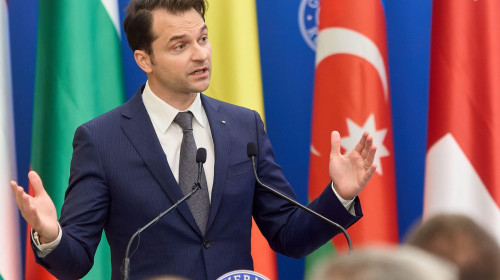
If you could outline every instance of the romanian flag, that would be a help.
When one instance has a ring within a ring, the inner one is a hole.
[[[431,49],[430,91],[428,137],[425,178],[424,218],[443,212],[453,212],[467,215],[487,229],[500,242],[500,101],[500,2],[496,0],[464,1],[440,0],[433,2]]]
[[[213,69],[210,86],[206,94],[218,99],[255,110],[264,118],[263,96],[258,35],[256,8],[255,1],[218,0],[210,2],[206,17],[207,25],[209,29],[209,38],[212,47]],[[252,254],[254,262],[254,270],[271,279],[277,279],[276,256],[254,223],[252,229]]]
[[[330,180],[328,172],[329,156],[331,148],[330,135],[333,129],[340,132],[342,149],[345,154],[353,149],[365,130],[370,132],[378,149],[374,161],[378,168],[367,187],[360,194],[364,217],[347,230],[355,248],[361,245],[380,243],[396,243],[398,238],[393,139],[388,72],[385,16],[383,6],[380,0],[325,0],[320,2],[319,24],[317,42],[313,110],[309,186],[309,199],[314,199],[322,192],[326,182]],[[335,246],[330,242],[306,258],[306,274],[310,273],[317,260],[335,249],[343,251],[347,249],[347,244],[342,234],[334,239]]]

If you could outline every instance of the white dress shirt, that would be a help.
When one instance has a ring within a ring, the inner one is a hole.
[[[143,101],[149,116],[153,124],[155,131],[165,155],[173,175],[178,183],[179,173],[179,164],[181,144],[183,136],[183,132],[181,127],[173,121],[176,116],[180,111],[162,100],[151,91],[148,83],[146,83],[142,96]],[[207,156],[206,161],[203,167],[205,172],[208,188],[209,198],[210,200],[213,186],[215,157],[214,149],[214,145],[209,123],[204,109],[201,102],[200,94],[198,93],[194,101],[186,111],[191,111],[194,115],[192,127],[197,148],[205,148],[207,152]]]

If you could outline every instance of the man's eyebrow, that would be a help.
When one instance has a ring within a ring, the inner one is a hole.
[[[208,28],[206,24],[204,24],[204,25],[200,30],[200,34],[203,33],[203,32],[208,30]]]
[[[171,42],[182,39],[188,36],[185,34],[181,34],[183,35],[176,35],[172,36],[169,40],[169,42]]]
[[[182,39],[188,36],[186,35],[188,34],[184,34],[180,35],[176,35],[172,36],[169,40],[169,42],[171,42]],[[200,34],[201,34],[207,30],[208,30],[208,28],[206,24],[200,29]]]

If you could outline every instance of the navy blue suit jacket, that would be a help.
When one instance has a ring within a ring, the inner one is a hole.
[[[297,258],[305,256],[329,240],[338,230],[256,185],[251,164],[246,151],[247,143],[256,142],[258,149],[257,164],[258,174],[264,183],[295,199],[295,194],[284,177],[281,167],[275,163],[272,148],[259,115],[253,111],[216,100],[202,95],[201,100],[209,120],[215,148],[215,169],[210,211],[205,237],[201,234],[187,205],[184,203],[141,234],[138,249],[131,258],[130,279],[140,279],[160,275],[178,275],[193,279],[214,279],[229,271],[240,269],[253,269],[251,250],[251,236],[252,216],[273,250],[282,254]],[[76,279],[84,276],[91,268],[95,251],[104,229],[111,251],[112,279],[121,279],[120,267],[128,240],[137,230],[180,199],[183,195],[172,173],[142,100],[142,87],[127,103],[79,127],[75,132],[70,180],[60,218],[63,233],[61,243],[44,258],[36,259],[59,279]],[[361,217],[360,202],[355,201],[357,216],[350,215],[334,195],[329,183],[325,182],[325,192],[311,203],[310,207],[347,228]]]

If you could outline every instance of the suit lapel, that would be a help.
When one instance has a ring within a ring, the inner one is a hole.
[[[219,111],[221,102],[209,98],[202,94],[201,98],[207,117],[209,121],[213,140],[214,142],[215,164],[214,169],[214,179],[212,192],[210,212],[207,224],[207,233],[217,213],[225,187],[226,178],[230,152],[229,129],[230,125],[225,115]]]
[[[159,142],[153,126],[142,100],[142,96],[143,86],[123,108],[122,115],[125,119],[122,123],[122,129],[135,148],[142,158],[145,164],[150,171],[157,182],[161,186],[172,203],[176,202],[183,197],[183,195],[173,175],[166,159],[165,154]],[[195,230],[201,234],[191,213],[186,203],[183,203],[178,206],[178,209],[187,221]]]

